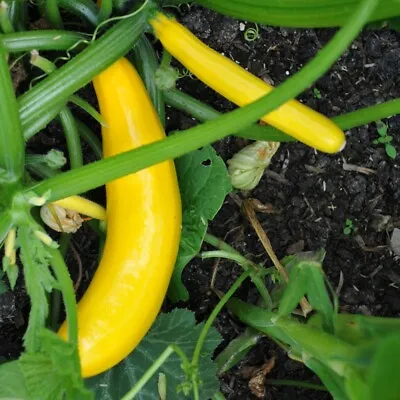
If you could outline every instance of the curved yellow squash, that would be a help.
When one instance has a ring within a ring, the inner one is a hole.
[[[187,29],[175,20],[169,18],[161,13],[156,13],[150,21],[156,35],[167,50],[199,79],[226,98],[239,106],[243,106],[255,101],[273,90],[273,87],[244,69],[231,60],[210,48],[203,43]],[[262,118],[263,121],[279,129],[311,147],[329,153],[339,152],[345,145],[345,136],[342,130],[330,120],[296,100],[291,100]]]
[[[89,377],[105,371],[121,361],[135,348],[151,326],[159,311],[165,296],[177,256],[181,227],[181,205],[178,185],[173,161],[168,161],[106,184],[107,206],[107,237],[101,262],[89,287],[78,305],[78,344],[83,377]],[[104,157],[109,157],[164,138],[165,134],[141,80],[134,68],[126,59],[121,59],[93,80],[102,115],[108,126],[102,130]],[[67,338],[67,327],[65,322],[58,333],[63,337]]]

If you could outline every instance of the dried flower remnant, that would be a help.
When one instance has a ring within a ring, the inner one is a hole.
[[[255,188],[259,182],[265,170],[269,166],[273,156],[274,156],[280,146],[279,142],[257,141],[245,147],[233,156],[228,162],[228,169],[231,179],[233,187],[243,190],[251,190]]]

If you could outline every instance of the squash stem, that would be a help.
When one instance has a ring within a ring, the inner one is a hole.
[[[76,119],[76,122],[79,134],[80,135],[82,140],[90,147],[97,159],[102,159],[102,145],[100,140],[94,133],[91,129],[87,127],[88,126],[78,119]]]
[[[77,16],[87,23],[93,26],[97,26],[99,22],[99,14],[98,9],[95,2],[91,0],[58,0],[59,7],[64,9]]]
[[[195,367],[198,366],[202,348],[206,338],[208,332],[215,319],[224,306],[233,295],[236,291],[241,285],[250,275],[250,271],[246,271],[237,279],[231,287],[224,295],[213,310],[206,322],[201,332],[194,351],[191,364]]]
[[[98,19],[99,23],[103,22],[109,18],[111,17],[113,6],[113,1],[111,0],[100,0],[102,1],[97,3],[101,3],[100,10],[98,15]]]
[[[2,170],[2,179],[6,179],[9,182],[18,181],[23,175],[25,151],[23,138],[21,128],[21,124],[18,112],[18,107],[13,88],[12,81],[7,60],[7,53],[1,45],[0,47],[0,137],[0,167]]]
[[[9,7],[8,3],[3,0],[1,1],[0,2],[0,28],[2,32],[6,34],[14,32],[14,28],[12,24],[12,22],[9,16]]]
[[[0,39],[0,45],[2,45],[7,52],[12,53],[26,52],[34,49],[39,51],[44,50],[67,50],[76,44],[76,43],[85,39],[85,35],[80,33],[60,30],[48,30],[44,31],[39,31],[19,32],[3,35]]]
[[[45,8],[46,10],[46,16],[49,21],[52,25],[53,27],[61,29],[63,28],[63,24],[57,0],[46,0]]]
[[[130,400],[134,398],[151,378],[161,366],[174,352],[174,349],[170,344],[163,352],[154,362],[150,368],[145,372],[137,382],[120,400]]]
[[[77,345],[78,341],[77,312],[77,306],[73,284],[64,260],[59,250],[49,248],[48,250],[52,257],[50,262],[59,284],[65,306],[68,324],[68,337],[70,342]]]

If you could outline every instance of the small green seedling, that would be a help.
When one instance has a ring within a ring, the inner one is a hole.
[[[312,90],[314,98],[318,99],[319,101],[322,97],[320,90],[317,88],[313,88]]]
[[[343,232],[345,235],[349,235],[355,232],[357,228],[354,225],[353,221],[350,219],[346,219],[345,224],[345,228],[344,226]]]
[[[386,153],[390,158],[395,159],[397,155],[397,151],[395,147],[391,144],[393,137],[392,136],[388,134],[388,126],[383,122],[379,120],[376,123],[377,130],[379,137],[372,142],[375,144],[384,144]]]

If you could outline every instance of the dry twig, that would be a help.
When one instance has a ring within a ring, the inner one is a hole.
[[[249,220],[258,237],[275,267],[286,282],[288,283],[289,277],[286,271],[278,259],[272,247],[269,239],[266,233],[262,227],[256,215],[255,210],[254,203],[251,198],[243,201],[242,206],[245,214]],[[300,307],[301,305],[303,316],[308,316],[306,315],[313,310],[311,306],[305,297],[300,301]]]

